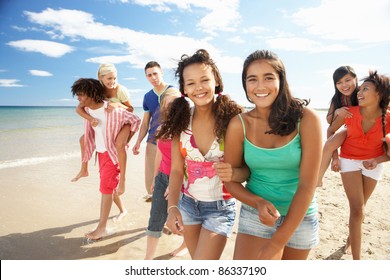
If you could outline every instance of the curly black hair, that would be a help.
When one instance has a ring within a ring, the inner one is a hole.
[[[373,84],[374,84],[376,91],[377,91],[380,98],[379,107],[381,108],[382,114],[382,127],[383,137],[385,137],[386,133],[386,115],[388,110],[390,94],[390,78],[384,75],[382,75],[378,74],[376,70],[374,71],[369,71],[369,75],[361,80],[361,81],[365,82],[369,82]],[[384,144],[387,151],[388,148],[385,141]]]
[[[187,66],[198,63],[210,66],[214,75],[216,82],[215,92],[218,96],[215,103],[213,105],[213,110],[216,122],[214,130],[219,144],[224,138],[229,121],[236,115],[243,112],[243,108],[230,98],[229,96],[221,94],[223,90],[223,85],[222,78],[218,69],[214,62],[210,57],[208,52],[204,49],[200,49],[191,56],[185,55],[182,56],[175,73],[175,75],[179,80],[179,87],[182,97],[176,99],[170,104],[168,113],[165,120],[161,123],[160,131],[157,133],[156,138],[171,139],[182,134],[180,133],[189,127],[191,115],[190,106],[189,102],[185,99],[184,90],[184,84],[183,71]]]
[[[299,119],[301,119],[303,114],[303,107],[308,105],[310,101],[305,99],[299,99],[292,96],[287,80],[285,67],[281,59],[274,53],[268,50],[257,50],[248,56],[244,62],[242,74],[242,83],[247,99],[250,103],[254,103],[248,96],[246,85],[247,71],[252,62],[260,60],[267,60],[274,69],[275,69],[279,76],[279,92],[272,106],[268,122],[271,129],[265,133],[283,136],[291,134],[292,132],[296,130]]]
[[[71,87],[72,94],[73,98],[74,96],[85,95],[91,98],[97,103],[102,103],[105,98],[104,93],[104,89],[100,82],[98,80],[90,78],[81,78],[76,81],[75,81]]]

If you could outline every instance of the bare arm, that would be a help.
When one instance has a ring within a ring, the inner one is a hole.
[[[305,108],[303,116],[301,120],[301,125],[300,129],[302,153],[299,178],[298,187],[290,206],[289,210],[283,223],[271,239],[271,242],[278,247],[284,247],[302,220],[306,213],[315,193],[316,186],[322,153],[322,147],[321,124],[319,117],[310,108]]]
[[[262,209],[259,217],[262,222],[268,225],[273,225],[277,218],[278,212],[275,207],[271,203],[256,195],[248,191],[241,183],[233,181],[225,182],[225,184],[227,189],[235,198],[248,205],[257,209]],[[244,142],[244,133],[242,124],[238,116],[236,116],[229,123],[225,139],[225,162],[231,165],[233,169],[238,169],[243,167],[244,157],[244,152],[243,148]]]
[[[157,148],[156,153],[155,161],[154,166],[154,174],[152,183],[151,188],[152,193],[154,190],[155,181],[155,177],[157,176],[159,171],[160,165],[162,159],[162,155],[160,149]]]
[[[173,233],[181,235],[183,230],[183,225],[182,218],[180,212],[177,207],[179,200],[184,177],[184,159],[181,154],[180,150],[179,137],[175,137],[172,141],[172,147],[171,156],[172,160],[171,165],[171,173],[170,173],[168,189],[169,189],[168,202],[168,213],[167,224]]]
[[[76,108],[76,113],[82,117],[83,118],[91,122],[95,119],[87,113],[84,109],[84,107],[81,107],[79,104]]]
[[[139,152],[140,144],[147,134],[149,128],[151,115],[150,116],[150,112],[144,112],[144,116],[142,120],[141,126],[139,132],[138,137],[134,146],[133,147],[133,154],[135,155],[139,154]]]
[[[118,107],[120,107],[130,112],[133,112],[134,110],[133,106],[131,105],[130,101],[126,101],[121,103],[117,102],[111,102],[109,103],[109,107],[113,107],[111,109],[111,111]]]

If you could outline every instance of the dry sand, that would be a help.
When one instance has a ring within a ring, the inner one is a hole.
[[[129,151],[128,159],[127,188],[123,198],[129,213],[119,224],[109,220],[108,229],[111,235],[98,242],[88,243],[83,234],[94,229],[98,222],[100,202],[100,194],[98,190],[99,181],[97,167],[90,161],[90,176],[82,179],[75,183],[69,182],[78,171],[80,159],[76,158],[48,162],[30,166],[0,169],[0,260],[80,260],[84,259],[95,260],[143,260],[146,244],[145,228],[148,222],[150,205],[142,199],[145,193],[143,181],[144,151],[139,155],[134,157]],[[352,256],[343,254],[343,248],[348,232],[348,205],[339,174],[328,171],[325,176],[323,188],[319,188],[317,192],[319,204],[320,224],[320,245],[309,254],[310,260],[350,260]],[[362,258],[370,260],[390,260],[390,254],[390,184],[390,163],[386,163],[384,178],[379,183],[367,205],[365,221],[363,225]],[[156,259],[188,260],[191,256],[172,257],[168,254],[182,242],[181,237],[163,234],[156,255]],[[232,258],[236,234],[232,234],[221,258],[228,261]],[[111,212],[111,218],[118,213],[114,205]]]

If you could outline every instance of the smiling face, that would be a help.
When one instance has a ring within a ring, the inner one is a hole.
[[[274,102],[279,93],[279,86],[280,82],[278,73],[271,65],[267,60],[256,60],[251,63],[248,67],[246,74],[246,79],[245,81],[247,94],[250,99],[258,107],[266,108],[271,106]]]
[[[202,63],[196,63],[188,65],[184,68],[183,72],[183,76],[184,92],[190,99],[194,104],[200,106],[209,104],[214,101],[215,87],[219,85],[216,83],[214,75],[211,67]]]
[[[341,79],[336,82],[336,87],[343,95],[348,96],[352,95],[352,94],[355,90],[357,86],[357,79],[354,77],[349,73],[345,75],[341,78]]]
[[[100,80],[105,88],[109,89],[113,89],[117,87],[117,72],[112,72],[100,77]]]
[[[357,96],[358,98],[359,106],[363,107],[372,106],[379,106],[380,98],[377,90],[375,85],[371,82],[366,81],[362,84],[360,88]]]

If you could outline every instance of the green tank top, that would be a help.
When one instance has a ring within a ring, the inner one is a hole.
[[[271,202],[278,210],[281,215],[285,216],[287,213],[298,187],[301,157],[301,140],[299,132],[289,143],[281,147],[275,148],[263,148],[253,145],[246,137],[246,133],[245,124],[240,114],[239,116],[243,126],[244,134],[244,158],[246,163],[250,169],[251,173],[247,181],[246,188],[251,192]],[[314,196],[306,215],[309,215],[318,212],[318,207],[316,201],[316,196]]]

